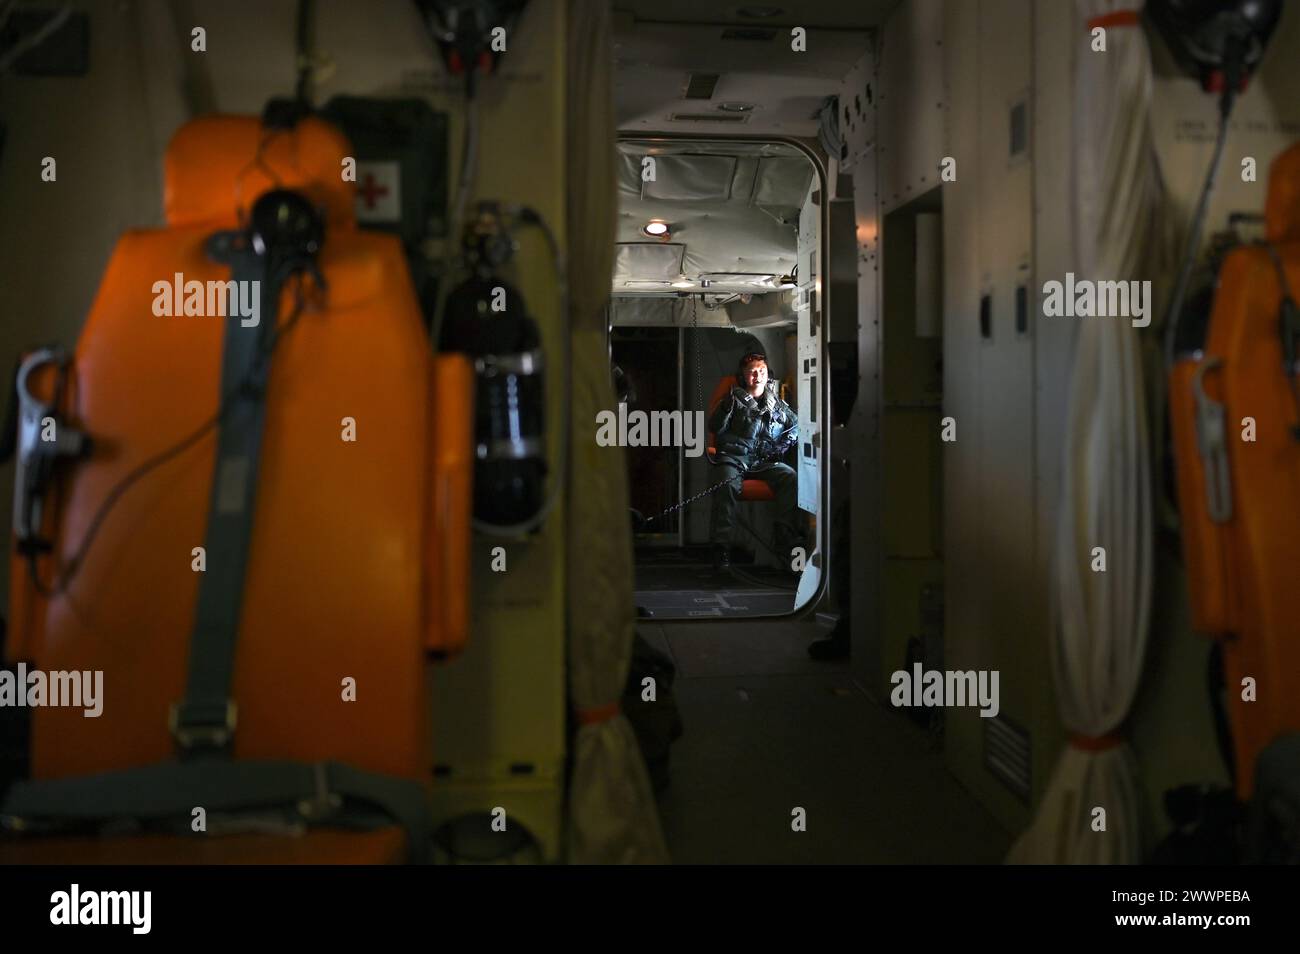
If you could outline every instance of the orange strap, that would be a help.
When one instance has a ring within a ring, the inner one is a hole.
[[[1096,737],[1092,737],[1071,733],[1068,736],[1069,745],[1077,749],[1089,752],[1100,752],[1109,750],[1117,747],[1123,743],[1123,739],[1116,733],[1112,733]]]
[[[585,726],[599,724],[615,718],[620,712],[620,704],[616,701],[608,704],[575,710],[579,724]]]
[[[1140,22],[1140,16],[1138,11],[1128,10],[1118,10],[1107,14],[1100,15],[1089,20],[1087,26],[1090,31],[1099,27],[1104,29],[1119,26],[1137,26]]]

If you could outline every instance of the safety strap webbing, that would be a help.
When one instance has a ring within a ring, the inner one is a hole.
[[[229,262],[235,283],[257,281],[261,296],[258,325],[245,327],[233,300],[227,309],[220,384],[217,447],[205,540],[206,563],[196,605],[185,697],[173,709],[172,727],[181,760],[88,776],[15,782],[0,811],[39,827],[129,819],[159,821],[188,817],[196,806],[221,813],[287,809],[305,821],[365,828],[395,823],[406,831],[410,861],[426,863],[433,825],[423,787],[413,780],[360,770],[344,764],[229,759],[235,720],[231,684],[252,530],[265,412],[265,394],[277,324],[281,275],[271,274],[266,261],[232,233],[217,233],[208,246],[218,260]]]
[[[255,497],[266,407],[264,397],[270,363],[263,346],[274,331],[278,316],[279,288],[269,281],[264,259],[246,246],[228,246],[231,275],[237,287],[260,288],[263,305],[258,326],[244,327],[232,300],[225,322],[219,401],[228,402],[220,418],[205,540],[206,570],[201,576],[192,632],[185,698],[176,707],[172,730],[183,754],[229,747],[234,729],[235,711],[231,691],[235,653],[253,526]]]
[[[188,820],[196,807],[210,813],[292,808],[304,821],[372,828],[395,822],[406,831],[411,862],[426,862],[432,827],[425,792],[416,781],[363,771],[341,763],[304,763],[288,761],[232,760],[221,757],[203,757],[87,776],[15,782],[4,801],[2,814],[22,819],[28,825],[107,822],[128,817],[142,821]],[[382,812],[383,819],[365,816],[365,805]]]

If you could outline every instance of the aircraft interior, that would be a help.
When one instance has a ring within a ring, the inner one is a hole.
[[[992,911],[1027,938],[1036,916],[1115,928],[1125,916],[1292,919],[1276,867],[1300,860],[1300,18],[1297,0],[371,0],[0,0],[0,367],[12,370],[0,407],[0,507],[0,875],[14,878],[14,918],[55,925],[105,923],[86,865],[135,866],[164,934],[203,897],[230,897],[228,928],[301,893],[351,919],[395,883],[357,876],[357,865],[677,866],[638,884],[648,898],[711,875],[716,865],[757,868],[797,894],[781,866],[818,866],[809,896],[840,894],[841,865],[887,867],[882,905],[951,928]],[[576,869],[572,880],[443,880],[495,899],[631,890]],[[1230,889],[1251,897],[1133,899],[1150,887]],[[279,864],[344,867],[339,881],[268,877]]]
[[[637,570],[637,602],[643,616],[659,619],[787,614],[802,608],[816,594],[818,558],[806,584],[801,572],[812,555],[822,496],[824,450],[816,407],[825,403],[818,328],[823,181],[815,161],[795,143],[695,140],[659,143],[621,140],[619,230],[610,306],[611,360],[626,392],[628,411],[698,411],[707,437],[703,454],[681,443],[676,448],[628,447]],[[718,540],[709,511],[718,478],[715,439],[706,419],[735,384],[737,361],[751,353],[762,353],[782,399],[798,416],[797,441],[776,458],[797,475],[793,545],[783,550],[774,542],[774,490],[759,478],[743,483],[739,499],[745,512],[737,517],[741,540],[731,542],[730,572],[719,581],[714,558]],[[653,168],[655,179],[643,182],[643,170]],[[663,380],[665,367],[679,369]]]

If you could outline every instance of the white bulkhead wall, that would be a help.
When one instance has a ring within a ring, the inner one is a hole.
[[[880,488],[880,374],[880,223],[882,215],[933,188],[943,158],[956,159],[956,181],[942,183],[944,250],[944,414],[956,418],[958,440],[944,446],[945,668],[1001,670],[1002,714],[1031,736],[1031,804],[1015,796],[984,768],[983,726],[972,711],[948,712],[945,751],[949,767],[1003,824],[1014,831],[1026,824],[1064,742],[1050,678],[1048,578],[1060,488],[1062,439],[1074,324],[1042,318],[1042,284],[1071,268],[1072,66],[1077,46],[1071,5],[1054,0],[906,0],[894,12],[841,88],[841,123],[849,149],[842,169],[854,176],[858,241],[860,392],[850,429],[854,446],[854,670],[870,691],[882,696],[893,661],[881,660],[869,634],[883,605],[878,565]],[[1184,575],[1175,549],[1158,545],[1150,658],[1127,731],[1139,755],[1156,838],[1167,828],[1160,799],[1164,789],[1181,782],[1222,779],[1203,683],[1206,645],[1189,636]],[[1287,64],[1300,44],[1300,8],[1286,8],[1259,72],[1238,104],[1205,234],[1224,227],[1229,211],[1263,211],[1269,162],[1300,135],[1300,77]],[[1153,130],[1175,223],[1184,227],[1210,161],[1216,101],[1174,70],[1161,40],[1153,37]],[[1024,109],[1025,149],[1011,154],[1012,111]],[[1021,331],[1015,321],[1016,288],[1024,285],[1028,303],[1027,326]],[[980,333],[980,299],[990,296],[990,334]],[[1241,180],[1241,159],[1257,159],[1257,182]],[[1170,276],[1154,275],[1160,311]]]

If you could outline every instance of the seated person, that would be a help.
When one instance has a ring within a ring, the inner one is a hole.
[[[718,480],[728,479],[728,483],[713,495],[711,533],[715,546],[715,565],[720,569],[729,569],[736,508],[744,479],[762,480],[773,490],[776,500],[776,538],[774,548],[788,568],[790,549],[803,543],[803,535],[795,522],[798,484],[795,470],[778,460],[798,438],[797,414],[778,396],[776,381],[769,381],[765,354],[751,353],[741,357],[736,376],[737,385],[722,398],[710,416],[709,427],[715,436]]]

